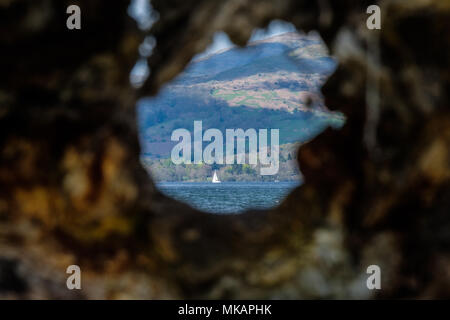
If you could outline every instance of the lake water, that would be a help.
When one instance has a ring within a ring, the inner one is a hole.
[[[223,182],[218,184],[214,184],[210,182],[189,183],[185,182],[166,182],[158,184],[159,189],[165,194],[171,197],[189,204],[192,206],[204,211],[219,213],[229,213],[242,211],[253,208],[262,209],[270,208],[278,205],[289,193],[294,188],[300,184],[297,182]]]

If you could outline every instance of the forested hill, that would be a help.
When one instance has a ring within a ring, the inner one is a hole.
[[[162,89],[157,97],[142,99],[138,105],[141,143],[143,148],[143,155],[159,158],[169,157],[171,148],[176,143],[170,141],[172,130],[179,128],[185,128],[192,131],[194,120],[202,120],[204,131],[208,128],[217,128],[225,132],[226,128],[280,129],[280,144],[306,141],[327,126],[339,127],[343,122],[342,115],[329,113],[323,105],[320,93],[320,87],[328,75],[334,71],[336,63],[328,54],[319,37],[301,35],[297,33],[287,33],[264,40],[251,43],[245,48],[232,48],[191,62],[184,72],[169,85]]]

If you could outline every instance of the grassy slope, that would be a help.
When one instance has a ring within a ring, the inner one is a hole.
[[[255,44],[245,49],[234,48],[192,63],[183,74],[161,92],[158,98],[144,99],[138,108],[143,154],[159,157],[167,157],[174,143],[170,141],[171,132],[177,128],[192,129],[194,120],[202,120],[204,129],[214,127],[223,131],[227,128],[280,128],[280,144],[308,140],[329,125],[338,126],[343,123],[340,115],[334,115],[321,111],[323,108],[318,91],[315,97],[316,108],[307,109],[301,99],[303,93],[317,91],[326,74],[331,72],[334,67],[334,61],[325,56],[323,49],[318,42],[309,39],[297,40],[293,36],[286,41],[281,37],[285,43],[277,43],[277,38]]]

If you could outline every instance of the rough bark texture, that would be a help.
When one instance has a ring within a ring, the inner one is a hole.
[[[160,18],[151,31],[158,43],[149,61],[152,74],[138,93],[129,85],[129,73],[138,56],[138,46],[144,36],[127,13],[128,1],[0,0],[0,298],[387,298],[450,297],[450,115],[449,102],[450,3],[438,0],[381,1],[382,30],[372,32],[365,27],[367,6],[376,1],[324,1],[152,0]],[[327,106],[346,114],[348,121],[341,131],[328,130],[299,150],[298,158],[306,182],[274,210],[236,215],[215,215],[199,212],[158,193],[139,161],[139,148],[134,107],[137,97],[157,92],[159,87],[182,71],[191,58],[206,47],[215,31],[224,29],[235,43],[244,45],[254,27],[263,27],[273,18],[288,20],[304,31],[318,30],[341,64],[323,88]],[[66,29],[66,6],[79,3],[82,11],[82,30],[70,31]],[[366,287],[366,268],[373,263],[382,268],[382,291],[369,291]],[[66,290],[66,269],[69,264],[78,264],[82,271],[82,290]],[[379,104],[373,86],[380,87]]]

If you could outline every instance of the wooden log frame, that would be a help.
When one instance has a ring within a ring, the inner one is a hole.
[[[129,85],[129,73],[138,57],[138,47],[145,35],[127,14],[128,1],[73,1],[82,9],[82,30],[66,30],[66,3],[58,0],[2,0],[0,6],[0,297],[14,298],[390,298],[450,297],[450,231],[450,124],[448,67],[450,8],[442,1],[382,1],[382,30],[366,30],[366,7],[378,1],[322,1],[152,0],[159,19],[150,31],[158,43],[148,61],[152,74],[139,91]],[[280,206],[272,210],[231,215],[214,215],[200,212],[160,194],[139,162],[139,150],[134,106],[138,97],[153,94],[180,72],[195,54],[204,50],[217,30],[224,30],[236,44],[244,45],[255,27],[263,27],[273,19],[285,19],[304,31],[318,30],[340,65],[323,88],[327,107],[345,113],[348,122],[339,132],[329,129],[299,149],[298,158],[306,183],[292,192]],[[369,124],[366,109],[367,74],[380,85],[379,120]],[[367,265],[378,264],[382,271],[382,290],[369,291],[365,286]],[[66,269],[69,264],[78,264],[82,271],[82,290],[66,290]],[[366,44],[377,37],[381,57],[376,64],[368,58]],[[367,145],[364,138],[367,128],[375,128],[375,144]]]

